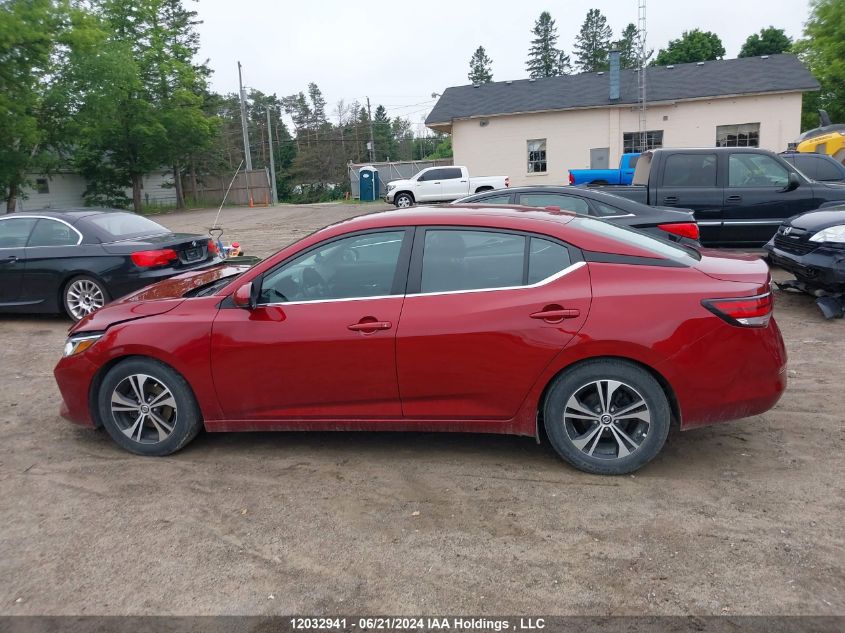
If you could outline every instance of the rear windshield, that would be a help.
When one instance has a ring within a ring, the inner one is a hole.
[[[86,220],[103,230],[116,240],[167,233],[171,232],[161,225],[146,218],[135,214],[122,212],[112,212],[87,217]]]
[[[632,244],[649,252],[655,257],[666,259],[691,267],[696,262],[701,260],[701,254],[693,248],[652,237],[640,231],[610,223],[606,221],[582,217],[580,219],[579,227],[612,239],[618,242]]]

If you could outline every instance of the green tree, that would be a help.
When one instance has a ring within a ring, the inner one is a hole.
[[[771,55],[784,53],[789,51],[792,45],[792,40],[785,34],[784,30],[771,26],[760,30],[759,34],[753,34],[748,37],[742,47],[738,56],[739,58],[766,55]]]
[[[126,203],[123,187],[132,187],[132,208],[140,212],[143,175],[166,165],[173,166],[177,200],[182,203],[181,181],[182,165],[213,141],[216,125],[205,110],[207,67],[193,62],[198,46],[195,13],[185,10],[180,0],[103,0],[92,7],[98,27],[90,37],[77,42],[72,57],[71,80],[74,96],[80,104],[74,120],[76,139],[75,162],[91,185],[87,197],[91,203]]]
[[[492,69],[492,61],[487,55],[483,46],[479,46],[473,54],[469,62],[470,70],[468,74],[468,79],[474,85],[492,82],[493,78]]]
[[[722,59],[726,53],[721,40],[715,33],[694,29],[683,33],[681,38],[670,41],[666,49],[661,49],[651,65],[670,65]]]
[[[535,37],[532,41],[526,65],[530,78],[540,78],[556,76],[566,74],[570,71],[570,59],[563,51],[556,48],[558,39],[557,28],[549,12],[543,11],[536,22],[532,32]]]
[[[607,69],[608,65],[607,59],[613,34],[605,16],[597,9],[589,9],[575,42],[575,66],[582,72],[593,72]]]
[[[615,42],[613,47],[620,52],[620,66],[624,69],[631,69],[639,67],[639,47],[638,30],[635,24],[629,23],[622,32],[620,39]]]
[[[68,25],[67,6],[51,0],[8,0],[0,4],[0,148],[0,186],[7,205],[7,212],[15,211],[21,186],[25,184],[27,173],[34,171],[46,172],[56,165],[63,119],[68,104],[63,90],[59,88],[56,76],[60,58],[59,47]]]
[[[833,122],[845,122],[845,3],[841,0],[812,0],[809,20],[805,23],[804,38],[795,44],[795,49],[822,86],[819,92],[805,94],[802,121],[803,129],[817,127],[818,123],[817,109],[821,108],[826,109]]]

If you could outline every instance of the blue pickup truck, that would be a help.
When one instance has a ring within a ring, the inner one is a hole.
[[[618,169],[583,169],[569,170],[569,185],[575,185],[585,184],[592,185],[628,185],[632,184],[634,172],[640,153],[627,153],[622,155]]]

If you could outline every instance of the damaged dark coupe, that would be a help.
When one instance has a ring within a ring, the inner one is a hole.
[[[796,279],[778,284],[782,289],[802,291],[817,297],[817,304],[826,318],[841,318],[845,312],[845,205],[835,205],[793,217],[783,223],[773,238],[764,246],[770,262],[795,275]]]

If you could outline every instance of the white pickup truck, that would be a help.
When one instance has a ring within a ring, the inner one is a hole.
[[[391,203],[400,208],[406,208],[420,202],[451,201],[472,194],[484,191],[508,187],[510,183],[508,176],[470,177],[467,168],[462,166],[436,167],[424,169],[409,179],[391,181],[387,183],[385,201]]]

